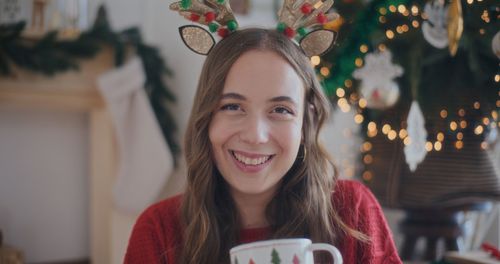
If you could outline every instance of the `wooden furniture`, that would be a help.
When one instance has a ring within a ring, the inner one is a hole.
[[[400,230],[404,237],[403,245],[401,249],[400,255],[403,260],[414,260],[418,259],[416,249],[416,243],[419,238],[425,239],[426,245],[423,255],[423,260],[435,260],[439,257],[443,256],[445,251],[459,251],[464,249],[460,242],[460,238],[464,232],[464,228],[460,218],[461,213],[467,211],[484,211],[490,209],[492,204],[485,202],[460,206],[447,208],[433,208],[405,210],[406,215],[400,224]],[[444,251],[439,251],[438,241],[443,240],[445,245]]]
[[[15,70],[14,77],[0,77],[0,104],[15,107],[34,109],[54,109],[60,111],[67,111],[85,113],[89,116],[89,144],[90,162],[89,166],[90,228],[90,251],[92,263],[112,263],[111,255],[112,239],[112,215],[113,211],[111,194],[111,190],[114,179],[116,155],[112,125],[105,104],[96,88],[96,77],[105,72],[114,68],[113,61],[113,52],[109,49],[105,49],[91,60],[81,60],[79,71],[73,71],[49,77],[20,70]]]

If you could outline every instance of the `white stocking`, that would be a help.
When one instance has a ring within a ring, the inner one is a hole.
[[[145,78],[141,60],[136,57],[122,67],[110,71],[100,76],[98,80],[98,87],[107,104],[112,117],[118,142],[119,152],[118,177],[113,188],[114,201],[118,208],[130,213],[138,213],[157,199],[159,194],[164,187],[173,169],[173,161],[172,154],[164,138],[144,89]]]

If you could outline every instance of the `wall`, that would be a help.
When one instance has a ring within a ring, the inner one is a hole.
[[[31,109],[6,107],[0,104],[0,169],[0,227],[4,232],[4,240],[11,245],[23,249],[26,262],[37,262],[84,258],[88,256],[89,248],[88,207],[88,158],[86,116],[82,114],[51,111],[35,111]]]

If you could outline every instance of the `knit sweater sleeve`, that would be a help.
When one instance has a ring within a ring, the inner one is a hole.
[[[181,242],[181,232],[179,222],[179,207],[180,195],[160,202],[151,206],[142,213],[137,220],[132,231],[124,261],[125,264],[147,263],[155,264],[176,263],[177,252]]]
[[[162,257],[162,238],[161,236],[162,232],[158,232],[158,226],[155,222],[154,214],[154,210],[147,210],[139,217],[132,231],[124,261],[125,264],[146,263],[150,263],[154,264],[158,263],[167,263],[166,256]]]
[[[394,243],[392,234],[389,228],[380,205],[370,190],[360,183],[355,181],[343,181],[337,189],[341,192],[342,199],[336,201],[342,203],[340,212],[343,219],[346,224],[368,236],[370,240],[368,242],[356,241],[347,245],[346,252],[355,263],[378,264],[398,264],[402,263],[399,257]]]

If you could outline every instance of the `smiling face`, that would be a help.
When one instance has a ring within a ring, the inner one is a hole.
[[[209,128],[209,137],[217,168],[230,187],[231,192],[234,198],[239,195],[252,195],[273,194],[279,182],[291,167],[296,159],[301,142],[304,102],[304,89],[303,82],[289,63],[284,59],[274,52],[252,50],[245,53],[234,63],[229,72],[225,82],[220,102],[214,113]]]

